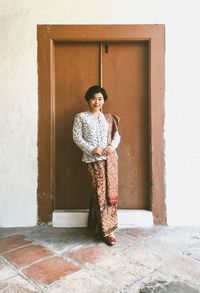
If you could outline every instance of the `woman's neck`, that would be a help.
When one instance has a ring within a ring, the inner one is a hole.
[[[101,111],[96,111],[88,110],[95,115],[97,117],[98,117]]]

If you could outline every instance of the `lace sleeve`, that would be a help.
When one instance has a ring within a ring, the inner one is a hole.
[[[89,155],[91,155],[94,148],[95,147],[91,146],[88,142],[87,143],[83,137],[82,128],[82,123],[81,119],[80,114],[77,114],[75,117],[73,127],[73,140],[76,145],[85,153]]]

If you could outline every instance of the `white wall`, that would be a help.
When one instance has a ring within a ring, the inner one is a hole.
[[[200,168],[200,132],[197,127],[200,123],[200,33],[200,24],[199,17],[200,13],[199,0],[103,0],[99,1],[89,0],[17,0],[0,0],[0,131],[0,149],[1,153],[0,174],[0,226],[31,226],[36,225],[37,219],[37,130],[38,108],[37,85],[37,57],[36,24],[150,24],[161,23],[166,25],[166,71],[165,122],[166,197],[168,220],[169,225],[200,225],[199,209],[200,205],[200,186],[199,182]]]

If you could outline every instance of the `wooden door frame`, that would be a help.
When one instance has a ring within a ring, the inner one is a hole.
[[[56,41],[124,41],[147,41],[149,45],[149,112],[150,149],[150,182],[151,188],[150,192],[151,202],[151,210],[153,214],[154,224],[166,224],[165,184],[164,139],[164,108],[165,78],[165,25],[159,25],[37,25],[38,55],[38,115],[38,187],[37,191],[38,201],[38,223],[51,223],[54,206],[54,159],[55,155],[54,146],[54,115],[55,109],[54,105],[55,97],[55,89],[53,71],[54,73],[54,45]]]

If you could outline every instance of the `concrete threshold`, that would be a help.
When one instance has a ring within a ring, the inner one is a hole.
[[[87,222],[89,209],[71,210],[72,209],[68,210],[54,210],[53,214],[52,225],[54,227],[65,227],[69,228],[78,227],[87,227]],[[120,228],[133,227],[149,227],[153,226],[153,216],[151,211],[143,210],[123,209],[119,209],[118,212],[118,225]]]

